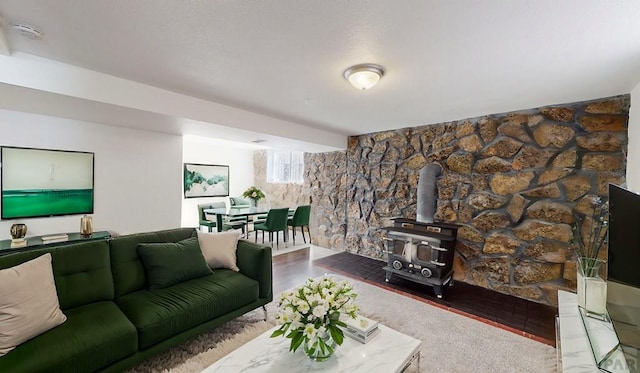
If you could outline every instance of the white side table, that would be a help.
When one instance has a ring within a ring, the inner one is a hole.
[[[561,353],[562,372],[569,373],[596,372],[630,372],[621,348],[616,348],[619,344],[612,322],[598,320],[582,315],[579,309],[576,294],[564,291],[558,291],[559,331],[559,346]],[[596,361],[596,355],[601,367],[607,370],[600,370]]]

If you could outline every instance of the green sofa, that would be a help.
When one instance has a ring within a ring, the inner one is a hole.
[[[241,239],[237,247],[237,262],[240,272],[224,269],[214,269],[212,274],[190,280],[159,290],[149,291],[144,268],[137,251],[138,243],[178,242],[197,235],[194,228],[180,228],[169,230],[129,235],[102,241],[95,241],[31,250],[0,257],[0,269],[11,267],[50,252],[60,307],[67,318],[66,322],[20,345],[0,359],[0,372],[120,372],[132,367],[145,359],[272,301],[272,260],[270,247],[255,244]]]

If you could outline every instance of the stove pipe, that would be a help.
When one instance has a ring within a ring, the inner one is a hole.
[[[436,163],[432,163],[423,167],[420,171],[417,192],[417,222],[432,223],[436,209],[436,203],[437,199],[436,190],[436,178],[442,173],[442,167]]]

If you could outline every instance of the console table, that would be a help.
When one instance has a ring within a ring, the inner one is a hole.
[[[68,240],[66,241],[43,244],[42,236],[43,237],[54,235],[26,237],[27,245],[23,247],[11,247],[11,240],[0,240],[0,256],[16,252],[30,250],[45,247],[50,247],[63,244],[85,242],[83,241],[105,240],[111,237],[110,233],[107,231],[98,231],[87,237],[83,236],[78,232],[66,233],[68,236]]]
[[[618,339],[612,323],[608,321],[603,321],[585,316],[579,308],[576,294],[560,290],[558,294],[558,322],[557,329],[558,337],[557,346],[561,353],[562,372],[568,373],[589,372],[630,372],[624,353]]]

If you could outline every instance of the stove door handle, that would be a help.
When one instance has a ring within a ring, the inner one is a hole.
[[[435,261],[432,260],[430,263],[436,265],[436,266],[440,266],[443,267],[447,265],[444,263],[439,262]]]

